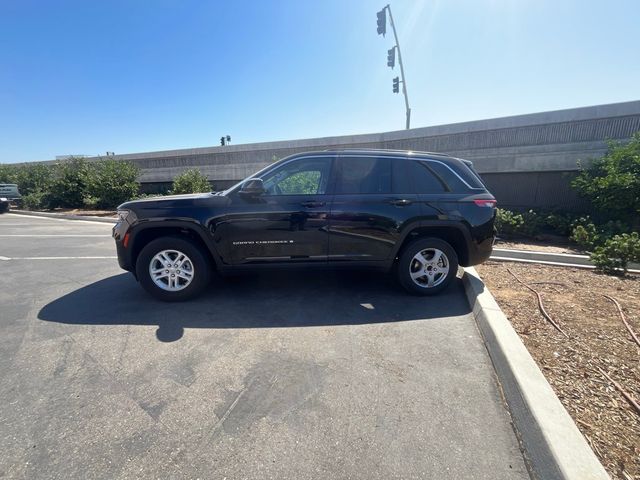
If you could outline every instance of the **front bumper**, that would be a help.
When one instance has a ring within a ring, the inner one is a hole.
[[[117,255],[119,266],[123,269],[129,271],[133,271],[132,252],[130,240],[131,220],[128,218],[120,218],[112,229],[112,236],[115,241]],[[135,216],[131,211],[130,216]]]

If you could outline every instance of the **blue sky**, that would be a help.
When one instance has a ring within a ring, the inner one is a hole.
[[[222,134],[230,134],[233,144],[404,129],[404,103],[401,95],[391,93],[391,79],[399,73],[386,66],[386,52],[394,40],[376,35],[376,13],[385,3],[366,0],[227,1],[145,0],[63,1],[0,0],[0,162],[43,160],[66,154],[103,154],[107,150],[119,153],[217,145]],[[640,66],[637,37],[640,8],[639,1],[539,0],[394,0],[391,4],[401,44],[411,105],[413,127],[640,99]]]

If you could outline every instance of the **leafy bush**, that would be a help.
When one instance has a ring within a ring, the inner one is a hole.
[[[15,178],[15,165],[0,164],[0,183],[16,183]]]
[[[552,233],[563,236],[570,236],[576,218],[574,214],[554,212],[550,213],[538,212],[531,210],[519,213],[503,209],[497,209],[496,222],[496,228],[499,234],[506,235],[516,235],[532,237],[542,233]]]
[[[44,192],[37,190],[38,191],[33,191],[26,195],[23,195],[21,201],[21,206],[28,210],[36,210],[48,208],[48,200],[47,196]]]
[[[590,199],[594,206],[606,215],[608,219],[625,220],[637,227],[640,222],[640,132],[636,132],[628,143],[609,142],[609,150],[604,157],[594,160],[591,167],[583,170],[572,182],[572,186],[583,196]]]
[[[136,181],[139,174],[139,169],[132,163],[110,159],[106,159],[91,164],[90,170],[91,174],[88,178],[88,187],[83,198],[83,204],[88,207],[107,208],[115,208],[120,204],[137,196],[140,184]]]
[[[570,239],[582,247],[591,252],[601,241],[594,223],[588,223],[576,225],[573,229]]]
[[[609,221],[603,224],[598,225],[587,216],[577,219],[573,224],[570,239],[589,251],[593,251],[597,246],[601,246],[610,238],[616,235],[630,232],[630,227],[622,221]]]
[[[563,213],[556,212],[547,214],[544,218],[544,226],[555,234],[567,237],[571,235],[576,218],[575,215],[568,213]]]
[[[524,221],[523,215],[507,210],[498,208],[496,213],[495,226],[499,234],[513,235],[519,233]]]
[[[5,165],[0,165],[0,183],[12,183],[17,184],[21,195],[27,195],[35,192],[40,194],[49,190],[52,180],[53,169],[51,165],[41,164]]]
[[[136,180],[139,171],[136,166],[128,162],[109,159],[90,162],[82,158],[73,158],[56,164],[0,165],[0,183],[16,183],[23,197],[22,205],[28,209],[44,209],[61,207],[70,208],[80,208],[84,206],[103,208],[112,208],[136,196],[140,185]]]
[[[597,247],[591,257],[591,259],[597,268],[607,273],[627,273],[629,262],[640,262],[640,235],[636,232],[629,234],[616,235],[611,238],[606,240],[603,245]]]
[[[172,187],[171,194],[177,194],[200,193],[209,192],[211,191],[211,187],[206,177],[196,168],[186,170],[175,178]]]
[[[90,177],[93,173],[89,167],[87,161],[81,158],[74,158],[60,163],[55,166],[53,180],[49,190],[48,203],[50,208],[64,207],[67,208],[75,208],[83,206],[83,201],[88,192],[88,185],[91,180]]]

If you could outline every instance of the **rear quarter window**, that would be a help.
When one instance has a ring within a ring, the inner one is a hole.
[[[433,194],[442,193],[448,190],[448,187],[444,181],[436,175],[432,169],[430,164],[423,161],[411,160],[407,162],[407,171],[408,179],[413,182],[414,192],[420,194]]]
[[[481,179],[477,173],[473,168],[472,165],[468,164],[464,161],[460,161],[460,165],[456,170],[459,175],[473,188],[484,189],[486,188]]]
[[[451,169],[455,167],[450,167],[441,162],[429,161],[428,164],[433,170],[448,186],[451,192],[467,192],[470,188],[484,188],[477,178],[463,165],[466,171],[466,175],[462,173],[462,168],[456,168],[455,172]]]

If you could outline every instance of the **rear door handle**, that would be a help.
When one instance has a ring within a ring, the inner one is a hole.
[[[325,206],[326,202],[318,201],[304,201],[300,203],[302,206],[310,208],[315,208]]]
[[[391,199],[389,203],[396,206],[406,206],[411,204],[412,202],[411,200],[405,199]]]

